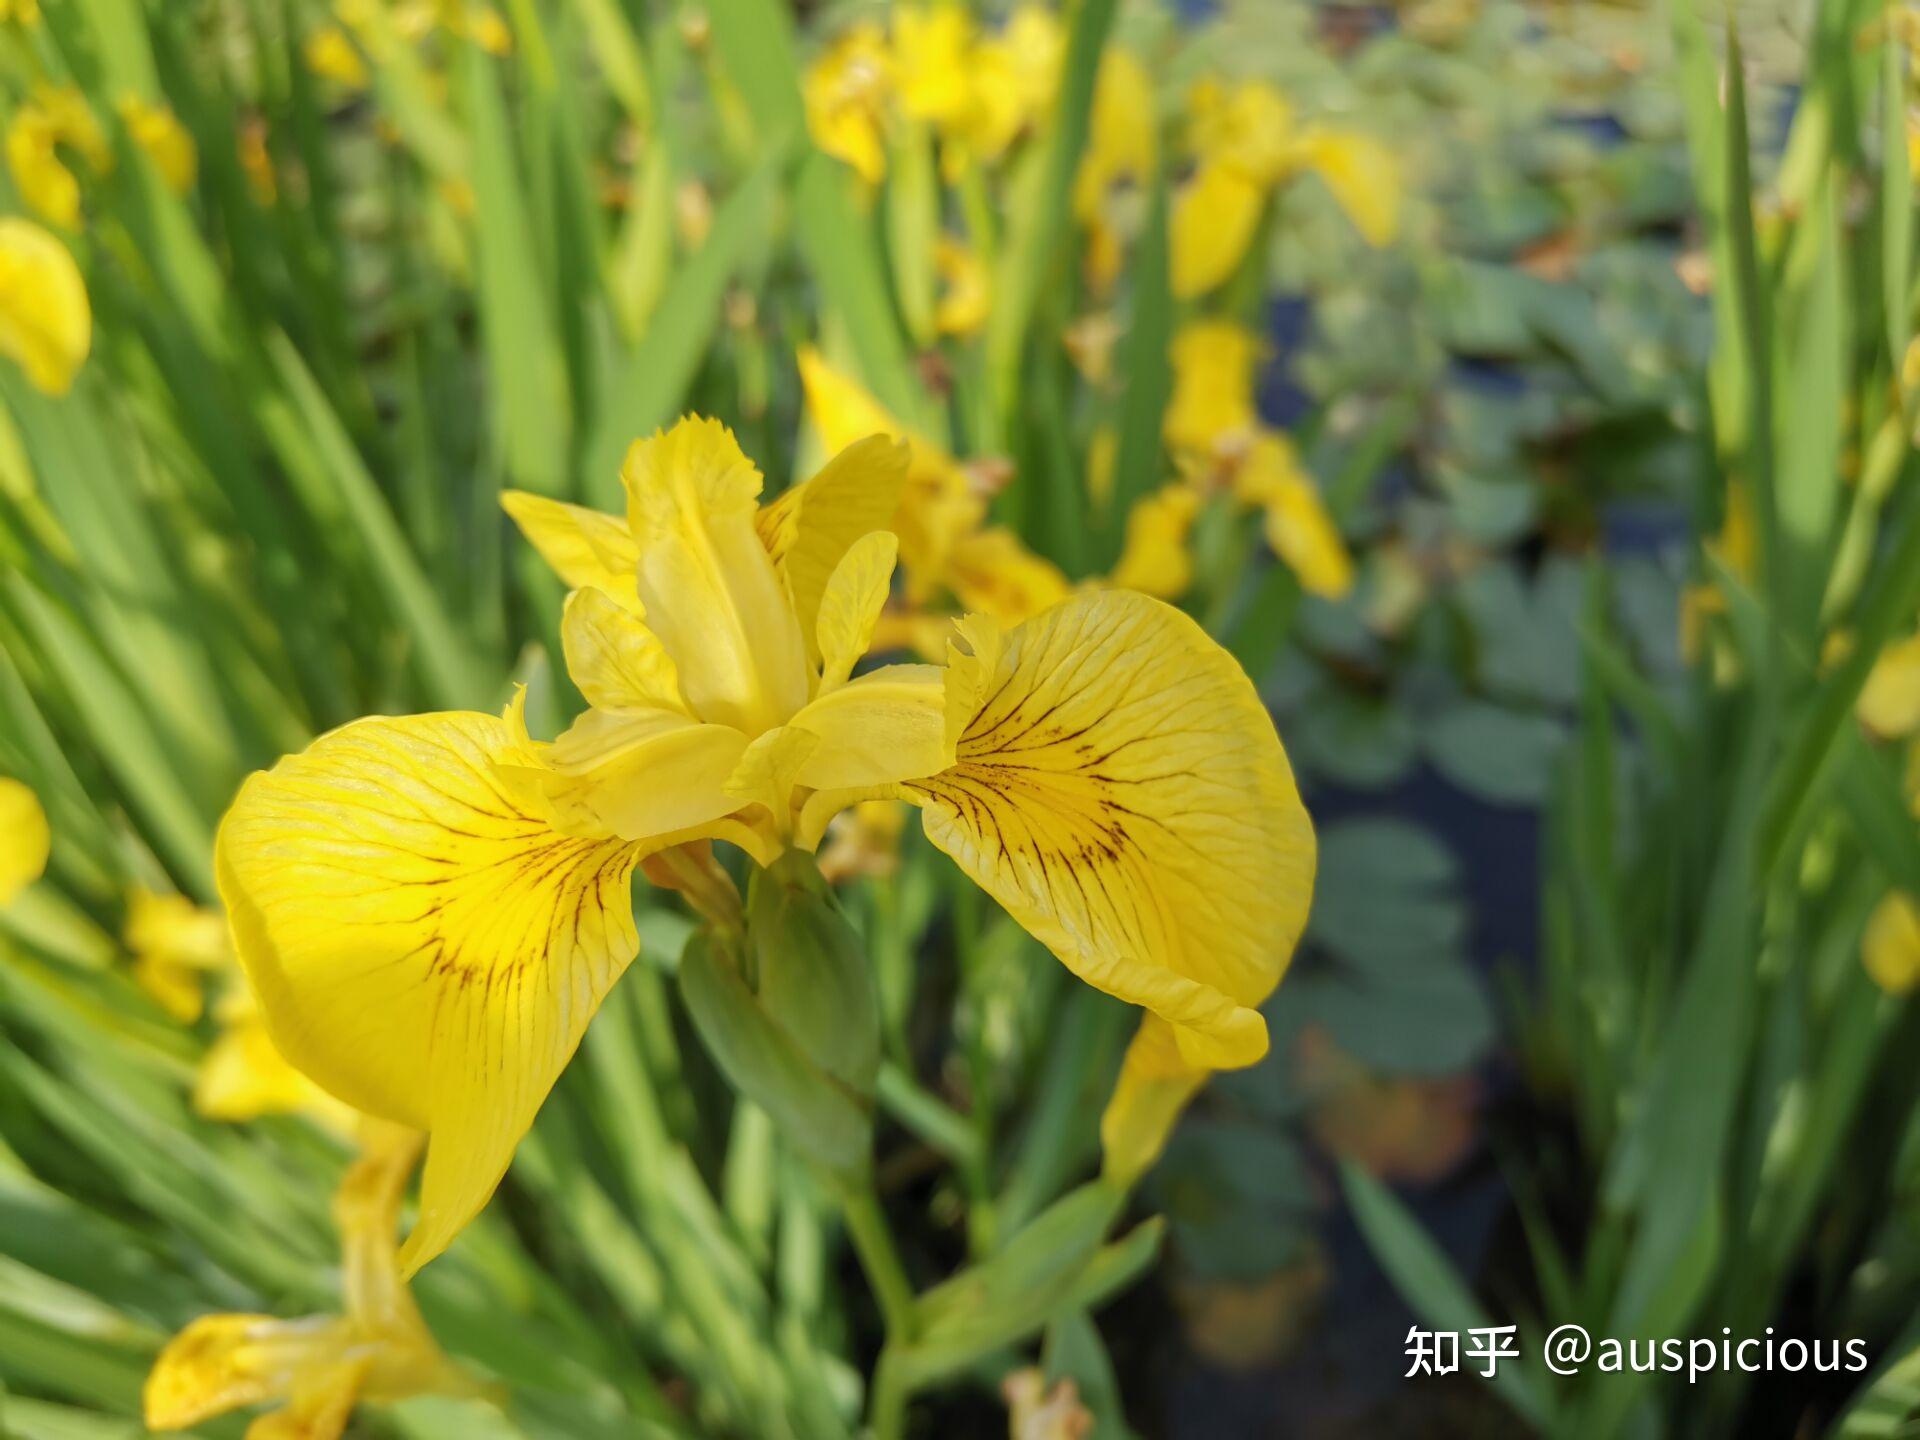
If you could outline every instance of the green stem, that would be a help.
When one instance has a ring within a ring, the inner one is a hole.
[[[845,1222],[853,1245],[880,1307],[890,1342],[911,1340],[916,1324],[914,1291],[904,1269],[884,1214],[869,1181],[863,1180],[859,1183],[843,1182],[839,1188]]]
[[[890,1348],[883,1351],[876,1367],[871,1395],[868,1431],[871,1440],[900,1440],[904,1436],[909,1387],[901,1380],[894,1353]]]

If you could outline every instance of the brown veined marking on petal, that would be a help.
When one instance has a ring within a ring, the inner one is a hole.
[[[956,767],[904,788],[948,812],[1063,930],[1075,957],[1061,956],[1096,984],[1112,979],[1123,992],[1157,965],[1176,975],[1174,1004],[1202,1023],[1220,1022],[1265,996],[1295,935],[1261,935],[1239,923],[1207,876],[1242,835],[1293,861],[1303,886],[1282,930],[1303,920],[1310,872],[1311,834],[1265,712],[1237,667],[1182,617],[1142,597],[1073,600],[1013,638],[994,688],[961,735]],[[1183,933],[1195,918],[1231,941],[1231,956],[1189,954]],[[1139,954],[1106,957],[1115,928]],[[1142,746],[1167,749],[1160,766]],[[1186,720],[1218,713],[1225,723]],[[1249,1012],[1232,1023],[1258,1026]],[[1286,948],[1263,957],[1262,943]],[[1273,812],[1245,817],[1248,805]]]

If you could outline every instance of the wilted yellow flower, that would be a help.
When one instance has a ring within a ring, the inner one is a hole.
[[[1081,1401],[1076,1383],[1071,1378],[1063,1378],[1049,1386],[1042,1371],[1035,1366],[1011,1372],[1003,1382],[1002,1392],[1009,1409],[1009,1440],[1084,1440],[1094,1434],[1095,1418]]]
[[[26,203],[51,223],[70,230],[79,224],[81,199],[80,182],[61,153],[63,148],[77,154],[98,175],[112,169],[112,148],[80,92],[74,87],[40,86],[15,110],[7,130],[8,163],[12,178]]]
[[[943,235],[936,244],[935,265],[944,285],[935,310],[935,325],[941,333],[962,337],[973,334],[985,323],[990,307],[990,281],[987,270],[977,251],[958,239]]]
[[[255,1421],[248,1433],[258,1440],[338,1440],[359,1401],[395,1401],[422,1394],[473,1396],[481,1389],[444,1356],[426,1326],[395,1265],[396,1229],[406,1183],[419,1153],[422,1136],[391,1125],[367,1122],[362,1157],[349,1169],[334,1200],[334,1220],[342,1238],[344,1315],[282,1320],[263,1315],[215,1314],[194,1321],[162,1350],[144,1386],[144,1418],[156,1430],[183,1429],[238,1408],[278,1402],[284,1407]]]
[[[1254,400],[1254,375],[1265,348],[1252,332],[1227,320],[1206,319],[1189,322],[1176,334],[1171,347],[1173,389],[1162,425],[1170,447],[1210,456],[1243,449],[1258,423]]]
[[[0,217],[0,352],[20,365],[32,385],[48,395],[65,395],[90,351],[92,318],[85,283],[70,253],[58,239],[35,224],[17,217]]]
[[[366,88],[370,80],[366,62],[351,37],[341,25],[329,23],[309,33],[302,46],[302,55],[308,70],[320,78],[331,81],[351,91],[359,91]]]
[[[169,107],[149,103],[134,95],[128,95],[119,102],[119,112],[131,138],[152,161],[170,190],[182,195],[193,187],[197,171],[197,153],[193,140]]]
[[[809,133],[820,150],[849,164],[868,184],[878,184],[886,175],[885,122],[893,87],[893,63],[880,28],[864,21],[849,28],[806,71],[802,88]]]
[[[1188,539],[1202,499],[1197,491],[1187,484],[1173,484],[1137,501],[1128,515],[1122,553],[1110,578],[1113,585],[1173,600],[1185,594],[1192,582],[1193,568]]]
[[[1873,981],[1889,994],[1905,996],[1920,987],[1920,906],[1904,890],[1892,889],[1884,896],[1870,916],[1862,940],[1862,960]]]
[[[1886,738],[1903,738],[1920,732],[1920,633],[1888,644],[1877,658],[1857,703],[1856,712],[1862,724],[1877,735]]]
[[[203,979],[230,966],[231,958],[225,923],[218,913],[202,909],[185,897],[136,887],[130,894],[122,939],[134,958],[134,979],[170,1014],[185,1024],[197,1020],[203,1008]]]
[[[955,624],[944,665],[890,665],[853,677],[888,601],[898,542],[883,526],[908,476],[907,448],[876,435],[841,452],[816,476],[760,508],[761,477],[722,425],[692,418],[631,448],[621,474],[629,500],[618,596],[589,586],[570,596],[561,626],[568,669],[590,709],[553,743],[531,740],[517,700],[503,716],[457,713],[357,721],[249,780],[220,828],[215,865],[241,955],[282,1053],[348,1103],[431,1132],[418,1221],[399,1259],[405,1274],[439,1254],[486,1201],[597,1006],[637,951],[629,878],[644,856],[648,875],[731,891],[706,842],[726,839],[766,866],[791,847],[813,850],[834,814],[859,801],[895,797],[919,808],[927,837],[1084,980],[1146,1010],[1180,1062],[1197,1070],[1249,1064],[1268,1048],[1259,1005],[1277,982],[1305,920],[1315,843],[1270,717],[1237,664],[1189,617],[1148,597],[1117,591],[1078,594],[1010,630],[976,614]],[[542,552],[593,575],[619,531],[558,502],[521,497],[513,503]],[[695,902],[721,916],[723,895]]]
[[[34,792],[22,782],[0,776],[0,907],[4,907],[44,874],[50,851],[50,830],[46,816]]]

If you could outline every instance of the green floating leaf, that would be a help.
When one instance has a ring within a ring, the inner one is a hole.
[[[1470,700],[1452,706],[1420,731],[1429,758],[1444,777],[1468,793],[1489,803],[1516,806],[1537,806],[1545,800],[1555,762],[1568,738],[1564,725],[1545,716],[1510,710],[1487,702]]]

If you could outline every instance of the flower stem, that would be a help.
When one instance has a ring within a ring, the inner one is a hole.
[[[840,1197],[848,1232],[881,1310],[890,1343],[910,1341],[916,1324],[914,1292],[901,1261],[890,1230],[870,1182],[840,1184]]]

